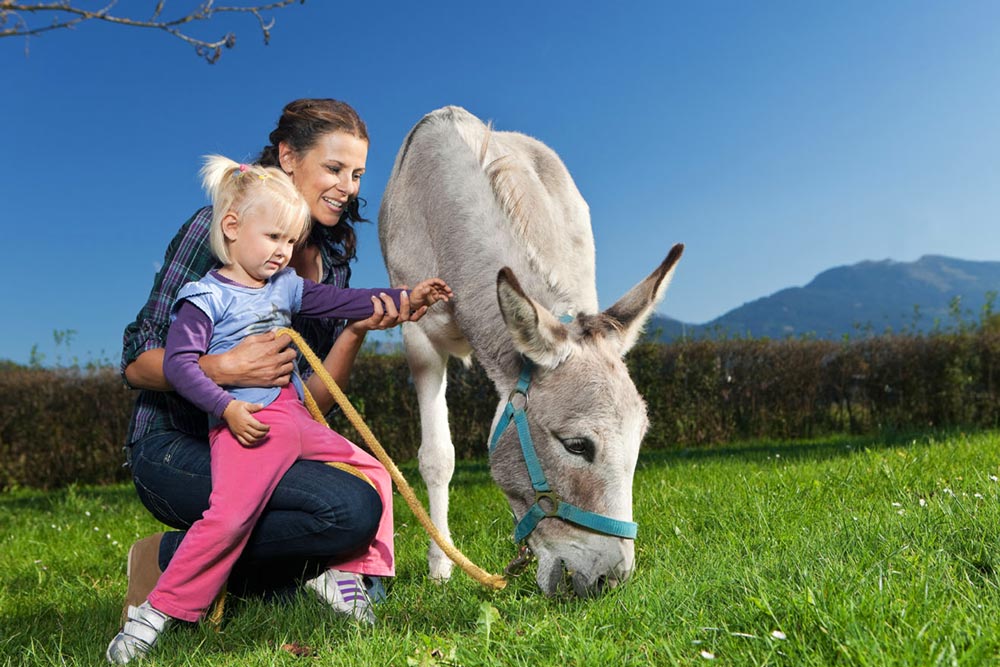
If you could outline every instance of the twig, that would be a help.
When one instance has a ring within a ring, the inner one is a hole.
[[[205,0],[193,11],[180,17],[168,20],[161,19],[167,0],[158,0],[150,19],[144,20],[110,13],[117,4],[117,0],[111,0],[101,9],[89,10],[73,6],[71,0],[60,0],[49,2],[20,2],[0,0],[0,37],[25,37],[27,54],[27,42],[30,37],[54,30],[72,28],[86,21],[96,20],[118,25],[161,30],[193,46],[197,54],[211,63],[218,61],[223,48],[233,48],[237,36],[231,31],[214,41],[199,39],[184,32],[184,26],[199,21],[206,21],[221,13],[237,13],[250,14],[256,18],[264,39],[264,43],[268,45],[275,18],[267,19],[262,13],[282,8],[294,3],[304,4],[306,0],[279,0],[257,6],[214,6],[214,0]],[[52,22],[44,25],[31,25],[25,16],[29,14],[33,16],[53,16]]]

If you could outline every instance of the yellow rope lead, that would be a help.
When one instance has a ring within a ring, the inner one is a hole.
[[[448,557],[471,577],[483,585],[499,590],[504,588],[507,582],[502,576],[491,574],[481,569],[472,562],[440,533],[417,498],[412,488],[343,392],[325,369],[320,360],[296,331],[288,328],[282,328],[275,331],[276,335],[288,335],[299,350],[304,356],[361,437],[389,473],[397,488],[424,529]],[[305,390],[305,404],[311,414],[318,422],[326,424],[326,420],[312,396]]]

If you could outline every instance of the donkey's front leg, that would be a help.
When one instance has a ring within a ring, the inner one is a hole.
[[[455,462],[454,448],[449,431],[446,397],[446,375],[448,354],[437,351],[427,336],[419,326],[409,325],[404,327],[404,338],[407,356],[418,398],[421,426],[421,443],[418,454],[419,469],[428,491],[430,518],[447,541],[451,541],[448,520],[449,496],[449,485],[453,475]],[[453,563],[435,543],[431,541],[428,554],[429,572],[431,579],[446,581],[451,575]]]

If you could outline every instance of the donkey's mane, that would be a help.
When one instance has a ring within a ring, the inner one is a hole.
[[[524,232],[531,222],[529,212],[521,204],[530,184],[523,181],[530,178],[530,173],[522,167],[512,153],[508,152],[491,158],[490,149],[494,133],[491,121],[486,126],[479,153],[480,164],[488,178],[498,204],[503,212],[519,231]],[[492,142],[496,146],[498,142]]]
[[[460,123],[456,125],[459,134],[475,155],[488,181],[497,205],[510,224],[512,230],[521,240],[521,246],[538,275],[544,279],[550,290],[549,306],[560,303],[565,307],[575,306],[577,301],[572,281],[560,264],[545,258],[555,237],[563,236],[565,229],[552,227],[559,214],[552,207],[554,194],[539,171],[546,156],[534,153],[518,140],[520,135],[495,131],[491,123],[475,125]]]

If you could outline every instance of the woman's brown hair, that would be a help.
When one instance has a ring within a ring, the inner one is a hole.
[[[259,165],[280,167],[278,150],[279,144],[286,143],[296,154],[301,155],[310,150],[322,136],[336,132],[344,132],[363,140],[367,143],[369,139],[365,123],[351,106],[338,100],[326,98],[305,98],[292,101],[284,107],[276,128],[269,135],[270,144],[263,149],[256,161]],[[313,225],[310,241],[318,242],[320,235],[327,234],[344,249],[341,258],[346,261],[354,258],[356,253],[356,236],[353,223],[369,221],[360,215],[360,206],[366,202],[363,198],[351,197],[339,223],[329,228],[317,224]]]

